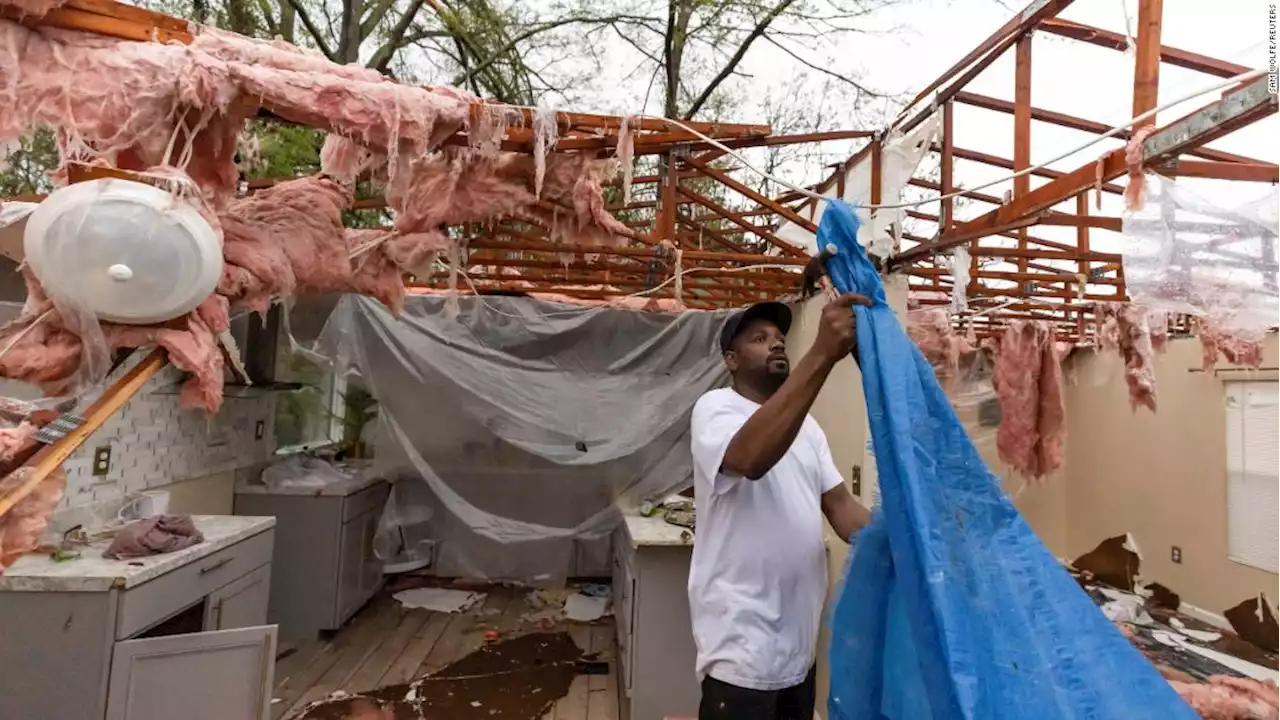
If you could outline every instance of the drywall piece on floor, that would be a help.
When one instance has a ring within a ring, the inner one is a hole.
[[[1221,633],[1191,629],[1186,626],[1182,621],[1175,617],[1170,619],[1170,624],[1181,633],[1193,639],[1201,642],[1210,643],[1217,641],[1222,637]]]
[[[482,593],[442,588],[422,587],[405,590],[396,593],[392,596],[406,608],[416,608],[445,613],[462,613],[485,600],[486,594]]]
[[[609,596],[594,596],[581,593],[575,593],[568,596],[565,602],[564,609],[565,617],[569,620],[579,622],[592,622],[604,616],[609,600]]]
[[[1243,675],[1261,681],[1280,682],[1280,672],[1276,671],[1236,657],[1192,644],[1176,633],[1158,631],[1152,634],[1153,638],[1166,645],[1197,654],[1214,661]]]

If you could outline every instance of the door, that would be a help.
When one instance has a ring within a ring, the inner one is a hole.
[[[361,539],[362,553],[362,569],[361,588],[364,598],[372,597],[378,590],[381,584],[383,575],[382,570],[383,565],[374,552],[374,542],[379,520],[379,512],[370,512],[352,522],[358,522],[363,526]]]
[[[205,608],[204,630],[223,630],[266,625],[270,583],[270,567],[269,563],[209,594],[207,598]]]
[[[333,628],[339,628],[364,602],[362,587],[365,570],[365,544],[364,535],[366,527],[363,517],[356,517],[343,524],[340,532],[337,615]]]
[[[106,720],[261,720],[268,718],[272,691],[277,628],[272,625],[237,629],[123,641],[115,643],[109,682]]]

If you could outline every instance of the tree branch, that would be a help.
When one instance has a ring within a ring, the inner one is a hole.
[[[413,0],[410,5],[397,21],[391,30],[388,37],[375,53],[368,66],[380,72],[384,71],[397,51],[406,44],[405,35],[412,24],[423,4],[423,0]],[[368,36],[362,27],[362,36]]]
[[[310,17],[306,10],[302,5],[301,0],[285,0],[294,11],[302,22],[303,26],[312,37],[318,48],[329,60],[336,62],[340,62],[325,40],[319,29]]]
[[[366,13],[360,25],[360,32],[361,38],[368,38],[394,5],[395,0],[378,0],[377,4],[371,7]],[[402,21],[405,16],[412,17],[422,5],[420,1],[416,3],[401,17]]]
[[[692,119],[710,98],[716,89],[732,74],[747,52],[754,41],[765,34],[771,24],[789,7],[794,4],[796,0],[782,0],[762,18],[740,45],[737,50],[717,75],[694,101],[684,115],[684,119]]]
[[[509,40],[503,47],[493,53],[486,59],[463,74],[455,77],[450,84],[457,86],[467,81],[475,74],[486,70],[503,56],[517,48],[519,44],[544,32],[568,25],[575,24],[611,24],[619,20],[622,16],[601,18],[567,18],[555,21],[546,22],[531,28]]]
[[[873,97],[886,97],[886,95],[871,91],[857,81],[826,68],[816,65],[805,59],[773,38],[766,35],[765,39],[803,65],[847,84],[859,91]]]

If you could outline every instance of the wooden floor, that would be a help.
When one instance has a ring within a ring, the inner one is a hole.
[[[276,663],[272,719],[289,718],[306,705],[339,690],[355,693],[407,682],[432,673],[480,648],[486,642],[486,633],[496,631],[502,639],[536,630],[566,630],[584,652],[601,654],[598,659],[609,663],[609,675],[576,676],[568,693],[544,717],[548,720],[617,720],[619,716],[616,639],[612,616],[590,625],[564,622],[552,628],[531,626],[520,617],[529,611],[523,600],[525,589],[496,586],[485,589],[488,594],[482,609],[471,614],[443,614],[420,609],[407,610],[387,594],[377,596],[328,641],[319,640],[303,645]]]

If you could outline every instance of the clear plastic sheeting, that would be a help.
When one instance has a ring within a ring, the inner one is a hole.
[[[856,307],[858,350],[881,498],[870,525],[859,532],[831,622],[829,719],[887,718],[891,720],[1062,720],[1084,718],[1191,720],[1197,717],[1146,659],[1122,636],[1040,541],[1003,492],[971,443],[928,363],[907,337],[885,299],[883,284],[856,238],[858,222],[850,209],[833,203],[819,228],[819,242],[835,244],[839,252],[828,265],[837,289],[872,296],[873,308]]]
[[[620,520],[619,511],[689,486],[692,476],[687,416],[700,394],[726,383],[727,376],[716,343],[724,312],[642,313],[604,308],[583,308],[516,297],[459,297],[457,319],[450,319],[445,296],[408,296],[402,317],[395,319],[376,301],[348,295],[336,307],[318,344],[342,368],[352,368],[379,404],[379,433],[374,452],[375,470],[396,481],[425,481],[437,550],[437,574],[532,581],[565,578],[584,557],[607,556],[608,534]]]
[[[954,248],[951,258],[952,288],[951,308],[952,312],[962,312],[968,310],[967,287],[971,279],[970,275],[971,265],[971,256],[968,248],[962,245]]]
[[[888,234],[891,229],[900,233],[906,216],[906,208],[880,208],[873,217],[867,206],[874,204],[871,199],[871,153],[863,153],[845,172],[844,191],[839,199],[858,206],[855,211],[860,222],[858,241],[874,255],[884,258],[891,254],[894,238]],[[911,179],[924,156],[938,137],[941,129],[941,114],[936,112],[906,135],[896,130],[883,140],[881,153],[880,204],[893,205],[900,203],[902,191]],[[805,248],[811,256],[819,253],[814,233],[784,219],[775,232],[777,236]],[[828,202],[819,202],[812,219],[818,224]],[[835,198],[838,185],[834,185],[822,194]]]
[[[1206,318],[1218,329],[1249,339],[1259,339],[1268,329],[1280,323],[1280,293],[1277,289],[1277,206],[1280,196],[1275,186],[1256,200],[1231,208],[1217,206],[1194,194],[1177,181],[1153,174],[1146,175],[1147,198],[1142,210],[1124,215],[1122,229],[1126,239],[1122,251],[1126,287],[1132,301],[1154,311],[1189,314]]]
[[[260,476],[261,482],[271,490],[280,490],[292,488],[309,488],[318,490],[333,485],[349,482],[354,479],[354,475],[335,466],[323,459],[307,455],[300,454],[290,456],[267,467]]]

